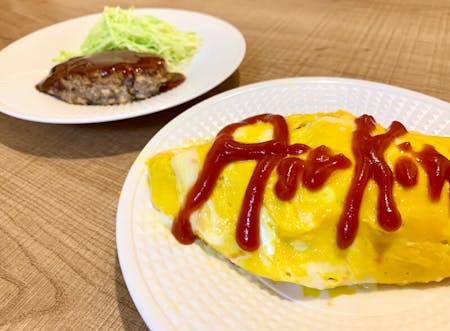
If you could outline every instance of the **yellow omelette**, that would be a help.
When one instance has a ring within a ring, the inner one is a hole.
[[[338,286],[367,283],[398,284],[439,281],[450,276],[450,217],[449,182],[445,180],[438,199],[430,199],[430,179],[423,166],[411,155],[429,145],[448,161],[450,157],[450,138],[423,135],[415,132],[408,132],[395,138],[382,154],[390,169],[395,170],[397,161],[407,156],[417,171],[417,183],[406,187],[394,179],[392,192],[396,207],[401,217],[401,226],[394,230],[387,230],[380,225],[377,210],[379,187],[371,178],[364,190],[358,214],[359,225],[351,244],[344,248],[339,247],[337,240],[339,223],[355,172],[356,161],[352,141],[356,130],[355,116],[344,111],[338,111],[333,113],[290,115],[285,118],[287,125],[290,144],[304,144],[313,149],[324,145],[335,155],[342,154],[350,161],[348,167],[334,171],[319,189],[311,190],[300,183],[291,200],[281,200],[274,189],[279,178],[277,171],[271,171],[263,192],[263,199],[259,217],[259,247],[252,251],[245,250],[236,242],[236,228],[246,190],[257,162],[253,160],[230,162],[223,168],[208,200],[191,214],[189,220],[194,234],[208,245],[235,264],[256,275],[266,277],[275,281],[287,281],[318,289],[333,288]],[[147,162],[151,201],[160,214],[161,219],[174,220],[185,203],[188,192],[193,186],[204,166],[205,158],[213,143],[213,136],[210,141],[201,141],[189,147],[170,150],[151,157]],[[258,122],[238,127],[233,134],[233,140],[245,143],[256,143],[273,139],[274,129],[271,123]],[[387,131],[377,124],[372,135],[379,135]],[[309,156],[306,152],[295,157],[304,160]],[[398,148],[406,143],[411,146],[410,150]]]

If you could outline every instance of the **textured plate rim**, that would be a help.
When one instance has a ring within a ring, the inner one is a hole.
[[[321,84],[338,84],[354,85],[371,89],[378,89],[400,95],[415,97],[429,104],[434,104],[450,112],[450,103],[428,95],[408,89],[381,83],[358,79],[319,76],[315,77],[296,77],[284,78],[260,82],[239,87],[222,93],[205,100],[190,108],[173,119],[167,124],[153,137],[149,141],[139,154],[132,166],[125,180],[118,205],[116,220],[116,238],[119,262],[125,281],[131,296],[139,312],[147,325],[153,330],[175,330],[174,326],[162,311],[157,301],[153,296],[143,275],[133,244],[133,234],[132,223],[126,221],[132,219],[127,214],[129,205],[133,200],[137,185],[143,171],[139,161],[149,156],[147,152],[153,140],[164,134],[165,131],[170,130],[180,122],[189,117],[197,110],[235,96],[263,88],[267,88],[290,84],[312,83]]]

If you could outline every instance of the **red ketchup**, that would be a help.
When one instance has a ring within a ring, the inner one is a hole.
[[[260,245],[259,220],[265,187],[272,171],[277,170],[278,179],[275,185],[275,193],[280,200],[289,200],[293,198],[300,184],[310,190],[317,190],[322,187],[334,171],[350,167],[351,161],[342,154],[333,155],[328,147],[322,146],[313,149],[303,144],[289,144],[289,135],[286,121],[281,115],[263,114],[227,126],[220,131],[207,155],[202,169],[197,180],[187,194],[186,200],[172,224],[172,233],[181,244],[192,244],[196,238],[189,220],[192,213],[208,200],[222,171],[227,164],[238,161],[255,160],[257,164],[248,184],[242,204],[236,229],[236,241],[244,251],[256,251]],[[402,221],[393,198],[393,184],[395,178],[401,185],[408,186],[414,185],[417,181],[417,166],[411,158],[401,157],[395,165],[395,177],[385,160],[383,154],[396,138],[408,132],[401,123],[394,121],[385,133],[375,136],[370,135],[376,126],[375,119],[367,114],[355,119],[356,127],[352,139],[352,149],[356,162],[353,176],[337,229],[337,243],[339,248],[344,249],[350,246],[355,239],[359,223],[359,213],[364,191],[370,179],[373,179],[379,188],[377,212],[378,222],[385,231],[395,231],[400,227]],[[422,152],[414,153],[415,158],[425,170],[429,178],[430,188],[430,197],[434,200],[439,199],[444,182],[450,180],[450,161],[440,154],[431,146],[426,145]],[[243,143],[233,140],[233,133],[240,127],[259,122],[267,122],[273,125],[273,140],[257,143]],[[413,153],[411,145],[408,141],[398,146],[402,151]],[[306,153],[306,158],[301,159],[297,156]]]
[[[445,181],[450,182],[450,161],[436,150],[433,146],[427,144],[423,147],[422,151],[414,152],[410,143],[406,142],[398,145],[399,149],[405,152],[409,152],[423,168],[428,177],[429,185],[429,196],[432,201],[438,201],[440,197],[443,187]],[[396,178],[399,183],[404,186],[412,186],[416,184],[418,175],[418,168],[412,159],[405,157],[401,157],[396,161],[395,168]]]
[[[403,156],[398,159],[395,164],[394,167],[395,178],[399,184],[405,187],[411,187],[416,185],[418,176],[418,168],[416,164],[411,158],[405,157]]]
[[[393,184],[394,180],[392,172],[385,160],[383,155],[388,146],[392,143],[394,139],[408,132],[401,123],[394,121],[386,132],[376,136],[372,136],[371,133],[376,127],[376,123],[373,117],[368,115],[363,115],[355,120],[356,124],[356,129],[353,134],[352,141],[352,149],[356,161],[355,168],[349,191],[346,198],[343,211],[338,224],[337,235],[337,240],[338,246],[342,249],[349,247],[355,239],[359,223],[359,213],[364,191],[370,179],[373,179],[378,186],[379,190],[377,210],[378,222],[383,229],[387,231],[393,231],[398,229],[401,224],[401,216],[397,209],[393,196]]]
[[[450,182],[450,161],[436,150],[433,146],[429,145],[425,145],[422,151],[415,153],[414,154],[417,160],[421,165],[427,174],[429,179],[429,195],[432,201],[438,201],[440,197],[443,186],[445,181]]]
[[[196,237],[192,230],[189,219],[190,215],[208,199],[222,170],[228,163],[245,160],[256,160],[257,164],[247,187],[241,208],[236,230],[236,241],[243,250],[250,251],[257,250],[260,244],[259,227],[259,218],[265,186],[272,171],[276,166],[279,174],[279,179],[276,185],[276,195],[285,200],[292,198],[297,188],[301,172],[303,175],[302,182],[312,189],[319,189],[334,170],[349,167],[351,162],[341,154],[332,157],[328,148],[321,146],[311,151],[308,157],[305,161],[292,157],[292,155],[299,155],[309,150],[308,146],[300,144],[289,145],[288,127],[284,117],[278,115],[264,114],[249,118],[241,122],[228,125],[220,131],[206,157],[203,167],[195,184],[189,191],[185,202],[174,221],[172,227],[172,232],[178,241],[184,244],[189,244],[195,241]],[[273,139],[265,142],[251,144],[238,142],[233,139],[233,134],[239,127],[264,121],[273,125]]]

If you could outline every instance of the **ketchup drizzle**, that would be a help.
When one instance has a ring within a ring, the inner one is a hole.
[[[329,148],[322,145],[310,151],[306,160],[302,160],[294,157],[289,157],[284,159],[278,164],[277,169],[279,177],[275,187],[275,192],[278,198],[282,200],[289,200],[293,198],[298,188],[300,181],[300,177],[302,180],[302,184],[307,188],[311,190],[316,190],[320,189],[331,175],[333,171],[340,169],[345,169],[351,165],[350,160],[341,154],[332,156]]]
[[[278,179],[275,185],[275,190],[277,197],[282,200],[287,201],[293,198],[297,190],[304,167],[304,161],[298,158],[293,157],[289,157],[280,161],[277,167]]]
[[[407,152],[408,152],[412,150],[412,147],[410,142],[404,142],[396,146],[402,151]]]
[[[317,190],[321,188],[334,170],[348,168],[351,164],[350,160],[342,154],[332,156],[329,148],[322,145],[311,151],[308,155],[305,165],[303,175],[303,185],[311,190]]]
[[[325,146],[320,146],[314,149],[302,144],[289,145],[288,127],[284,118],[280,115],[262,114],[225,127],[220,131],[207,155],[202,169],[197,180],[188,192],[186,199],[172,225],[172,233],[181,244],[192,244],[196,238],[189,221],[190,215],[202,205],[209,198],[222,171],[227,164],[237,161],[256,160],[257,164],[251,177],[245,193],[236,228],[236,241],[243,250],[255,251],[260,246],[259,218],[267,181],[275,167],[279,177],[274,188],[276,196],[282,200],[289,200],[294,197],[300,183],[310,190],[317,190],[323,185],[335,170],[348,168],[352,162],[342,154],[332,155],[330,149]],[[373,179],[379,188],[377,211],[378,222],[385,231],[395,231],[401,226],[401,218],[393,198],[393,189],[394,175],[384,158],[384,153],[394,139],[406,133],[406,129],[401,123],[394,121],[386,132],[372,137],[371,132],[377,127],[373,116],[365,115],[355,119],[356,127],[352,137],[352,149],[356,162],[353,176],[337,228],[337,243],[339,248],[344,249],[349,247],[355,239],[359,224],[359,213],[364,192],[370,179]],[[433,146],[426,145],[421,152],[414,153],[408,141],[397,146],[403,151],[412,153],[429,177],[429,197],[434,201],[439,199],[445,181],[450,182],[450,161],[435,150]],[[233,140],[233,133],[240,127],[259,122],[272,123],[274,139],[258,143],[243,143]],[[403,156],[398,159],[394,168],[395,178],[402,186],[416,185],[418,172],[416,164],[410,158]],[[294,157],[309,152],[305,159]]]
[[[202,169],[197,180],[188,193],[184,204],[180,210],[172,225],[172,233],[181,244],[189,244],[195,241],[196,237],[189,221],[190,215],[208,199],[212,192],[221,172],[228,163],[245,160],[256,160],[257,164],[251,177],[245,193],[236,228],[236,241],[243,250],[250,251],[257,250],[260,244],[259,227],[259,219],[266,183],[273,169],[277,167],[279,178],[276,184],[275,192],[280,199],[288,200],[293,197],[298,186],[300,172],[304,170],[303,177],[303,184],[311,189],[317,189],[322,186],[334,170],[350,167],[350,160],[341,154],[332,157],[329,149],[324,145],[312,150],[305,161],[294,157],[284,158],[289,155],[299,155],[311,149],[303,144],[297,144],[289,145],[287,123],[281,115],[262,114],[227,126],[220,131],[207,155]],[[242,126],[257,122],[267,122],[273,125],[273,139],[265,142],[248,144],[235,141],[232,136],[235,130]]]
[[[236,230],[236,240],[238,244],[243,250],[250,251],[257,250],[260,244],[259,223],[260,210],[262,205],[265,186],[272,170],[279,161],[280,157],[266,156],[258,162],[247,187],[241,208]]]
[[[450,161],[436,150],[433,146],[426,144],[420,152],[413,152],[410,142],[406,142],[399,145],[398,146],[402,151],[411,153],[427,174],[429,183],[429,196],[432,201],[438,201],[440,197],[443,187],[445,181],[450,182]],[[400,157],[395,164],[395,172],[397,181],[404,186],[412,186],[416,184],[418,175],[418,169],[416,164],[412,160],[405,157]]]
[[[378,222],[383,229],[387,231],[395,231],[401,226],[401,216],[396,207],[393,197],[393,175],[391,170],[385,160],[383,155],[385,151],[394,139],[408,132],[401,123],[394,121],[386,132],[376,136],[372,136],[371,133],[376,127],[376,123],[373,117],[368,115],[363,115],[355,120],[356,124],[356,129],[353,134],[352,141],[352,150],[354,154],[356,163],[354,173],[348,194],[345,201],[344,208],[339,221],[337,231],[337,241],[339,248],[344,249],[349,247],[355,239],[359,223],[359,213],[364,191],[370,179],[373,179],[378,186],[379,190],[377,210]]]
[[[450,161],[436,150],[433,146],[429,145],[425,145],[422,151],[415,153],[417,161],[419,162],[427,174],[429,179],[429,196],[432,201],[437,201],[439,200],[444,183],[446,181],[450,183]]]
[[[237,123],[231,124],[223,128],[218,134],[212,146],[207,155],[202,169],[197,180],[188,192],[185,202],[174,221],[172,225],[172,233],[179,242],[183,244],[190,244],[194,242],[196,237],[192,230],[189,219],[190,215],[204,203],[210,196],[221,172],[228,163],[241,160],[260,160],[265,157],[285,155],[288,142],[288,130],[286,121],[281,115],[263,114],[249,118]],[[243,126],[260,122],[258,121],[271,123],[273,126],[273,139],[265,142],[249,144],[238,142],[233,139],[233,134],[236,129]],[[236,237],[239,237],[238,242],[244,243],[244,247],[251,249],[257,245],[254,241],[256,236],[255,232],[259,234],[258,220],[250,219],[246,219],[247,216],[253,217],[251,212],[241,212],[240,220],[238,222],[238,229],[243,229],[242,233],[236,233]],[[251,206],[252,211],[259,210],[258,206],[252,205],[251,201],[259,202],[257,193],[252,195],[246,192],[243,204],[245,206]],[[273,168],[264,164],[268,162],[267,157],[263,163],[259,163],[256,170],[261,171],[268,171]],[[261,175],[259,174],[253,174],[252,179]],[[258,185],[253,189],[258,191]]]
[[[394,167],[395,178],[400,185],[407,187],[411,187],[416,185],[418,176],[418,169],[417,165],[413,161],[413,160],[407,157],[403,156],[398,159],[395,164]]]

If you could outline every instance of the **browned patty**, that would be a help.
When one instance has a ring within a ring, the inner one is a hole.
[[[139,53],[128,51],[112,51],[86,56],[76,57],[53,67],[48,77],[35,86],[40,91],[52,95],[68,103],[86,105],[105,105],[122,104],[147,98],[168,90],[178,85],[184,81],[184,75],[177,73],[171,73],[167,71],[164,59],[153,54]]]

